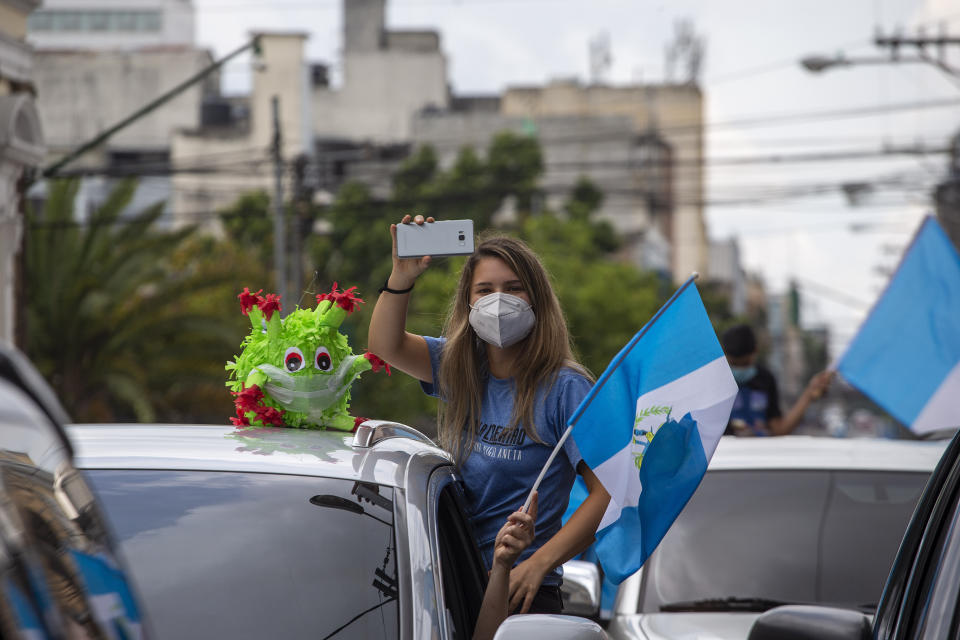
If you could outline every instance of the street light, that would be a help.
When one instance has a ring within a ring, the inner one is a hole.
[[[878,33],[874,40],[876,46],[890,49],[890,56],[855,57],[850,59],[841,52],[832,57],[821,55],[810,55],[800,60],[800,64],[807,70],[814,73],[819,73],[833,67],[842,66],[911,63],[931,64],[946,74],[952,82],[960,86],[960,69],[952,66],[946,61],[946,47],[950,45],[960,45],[960,38],[948,37],[945,33],[939,36],[927,37],[921,32],[917,37],[885,36]],[[917,54],[905,57],[900,55],[901,47],[912,47]],[[929,47],[936,47],[939,53],[937,57],[930,55]]]
[[[931,59],[918,56],[892,58],[881,56],[848,58],[842,52],[833,57],[818,55],[807,56],[800,60],[800,64],[808,71],[815,73],[819,73],[833,67],[861,65],[901,63],[932,63],[951,75],[960,75],[956,70],[941,66]]]

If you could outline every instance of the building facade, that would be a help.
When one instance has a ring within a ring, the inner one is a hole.
[[[24,226],[22,211],[25,189],[31,174],[39,168],[44,156],[43,132],[35,102],[32,49],[26,41],[28,15],[40,5],[39,0],[0,0],[0,341],[11,343],[17,342],[17,315],[18,301],[23,301],[20,264]]]
[[[722,286],[729,300],[730,312],[736,316],[743,316],[747,314],[748,308],[748,277],[743,267],[739,245],[735,236],[724,240],[710,241],[709,272],[712,281]]]
[[[42,8],[34,12],[29,19],[29,40],[37,49],[52,50],[128,50],[172,46],[193,46],[195,35],[195,17],[192,0],[44,0]]]
[[[446,109],[450,100],[448,86],[446,58],[441,49],[440,36],[437,31],[404,31],[388,30],[385,24],[386,0],[344,0],[342,86],[334,88],[325,83],[315,83],[312,89],[313,131],[320,138],[344,139],[382,144],[405,142],[410,139],[413,115],[424,109]]]
[[[694,84],[640,85],[620,86],[584,85],[574,82],[555,82],[543,87],[517,87],[507,89],[502,98],[501,113],[506,116],[538,119],[562,117],[573,119],[589,116],[621,116],[630,120],[633,146],[628,164],[631,179],[619,189],[647,203],[625,217],[616,216],[616,226],[626,233],[655,228],[666,237],[671,247],[671,269],[675,282],[683,281],[694,271],[709,275],[709,244],[704,214],[704,154],[703,99],[699,88]],[[570,144],[586,144],[589,140],[573,139]],[[543,144],[550,146],[551,140],[545,139]]]
[[[214,62],[209,51],[194,46],[194,11],[190,0],[136,0],[132,2],[60,0],[49,0],[28,22],[28,39],[36,48],[34,73],[40,117],[47,135],[48,162],[56,161]],[[169,175],[171,136],[180,128],[196,128],[201,125],[205,104],[219,95],[219,76],[214,73],[113,135],[108,141],[71,162],[59,175],[84,175],[77,197],[77,216],[81,219],[105,201],[118,176],[134,173],[141,175],[129,213],[161,201],[167,201],[167,220],[171,213],[172,187]],[[38,185],[30,196],[43,199],[43,185]]]
[[[428,143],[436,149],[441,163],[448,166],[465,144],[482,151],[495,133],[506,129],[537,137],[544,153],[546,206],[557,209],[581,176],[589,177],[605,194],[600,216],[610,221],[626,240],[624,259],[683,281],[693,271],[709,275],[709,246],[703,214],[703,99],[698,87],[688,84],[614,87],[559,80],[542,87],[510,87],[501,96],[451,96],[440,36],[434,31],[397,31],[386,28],[385,0],[343,0],[342,82],[333,86],[327,66],[309,63],[304,56],[306,33],[262,33],[261,55],[253,69],[253,89],[245,104],[250,116],[242,127],[229,119],[176,133],[170,159],[174,170],[174,218],[181,223],[215,219],[215,212],[233,202],[244,191],[273,188],[272,144],[274,129],[271,101],[278,100],[285,187],[290,188],[289,163],[303,155],[313,168],[312,183],[328,198],[347,179],[368,181],[377,195],[389,195],[391,173],[409,150]],[[189,171],[193,159],[218,157],[232,160],[204,171]]]
[[[665,198],[663,207],[642,188],[653,181],[638,168],[641,162],[637,152],[648,140],[639,143],[632,120],[628,116],[614,115],[548,116],[536,118],[504,115],[500,107],[502,101],[496,100],[497,109],[491,109],[491,101],[466,101],[447,111],[426,111],[415,116],[412,141],[415,146],[429,145],[435,149],[442,167],[451,165],[462,147],[469,146],[482,153],[496,133],[509,130],[519,135],[535,135],[541,146],[545,170],[540,186],[546,197],[545,206],[558,212],[580,177],[587,177],[604,193],[604,199],[599,215],[613,224],[626,242],[622,257],[642,267],[666,274],[671,273],[671,249],[667,235],[669,231],[669,182],[657,181],[658,195]]]

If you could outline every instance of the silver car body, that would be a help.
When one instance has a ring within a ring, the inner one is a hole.
[[[793,436],[770,438],[739,438],[724,436],[709,464],[708,473],[715,470],[825,470],[902,471],[932,472],[948,443],[944,440],[930,441],[883,440],[875,439],[842,439]],[[643,569],[620,584],[613,610],[613,617],[607,629],[611,637],[623,640],[655,640],[696,638],[700,640],[729,640],[746,638],[753,623],[760,613],[691,613],[685,612],[651,613],[638,611]]]
[[[394,519],[396,525],[396,554],[399,583],[399,638],[454,638],[454,630],[444,608],[444,579],[438,541],[437,502],[439,493],[457,478],[451,457],[431,443],[429,439],[404,425],[367,421],[356,435],[332,431],[309,431],[283,428],[237,431],[231,427],[191,425],[74,425],[67,429],[76,450],[77,466],[82,469],[99,469],[249,472],[320,477],[373,483],[394,488]],[[556,619],[549,633],[530,635],[528,621],[522,638],[558,637],[555,632],[566,625]],[[585,620],[568,620],[566,627],[571,633],[579,633]]]

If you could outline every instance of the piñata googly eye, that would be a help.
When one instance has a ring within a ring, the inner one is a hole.
[[[332,366],[332,359],[327,348],[323,346],[318,346],[316,352],[314,362],[316,369],[323,371],[329,371]]]
[[[305,367],[305,360],[301,351],[298,347],[289,347],[285,352],[283,364],[285,370],[292,373],[299,371]]]

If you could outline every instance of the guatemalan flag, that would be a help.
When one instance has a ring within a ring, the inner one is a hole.
[[[729,419],[738,388],[691,277],[617,355],[570,419],[573,437],[583,457],[612,498],[598,530],[595,550],[606,575],[617,584],[639,569],[652,552],[698,486]]]
[[[908,248],[890,282],[838,363],[837,368],[847,381],[857,387],[914,432],[923,433],[960,426],[960,256],[945,233],[933,217],[927,217]]]

